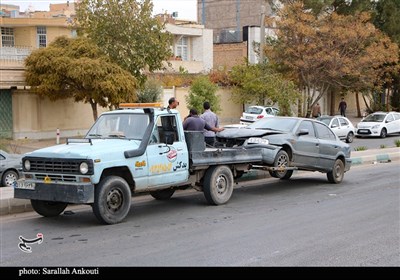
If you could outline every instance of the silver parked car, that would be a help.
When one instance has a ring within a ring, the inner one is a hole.
[[[355,129],[353,125],[350,120],[345,117],[341,116],[321,116],[316,119],[324,123],[329,126],[334,133],[342,140],[345,140],[347,144],[348,143],[352,143],[355,135]]]
[[[320,122],[313,119],[309,119],[292,117],[272,117],[259,120],[245,128],[237,129],[228,129],[221,132],[217,133],[217,141],[228,147],[235,147],[254,148],[265,147],[268,149],[262,149],[263,157],[263,161],[267,166],[274,167],[269,169],[271,176],[282,179],[289,179],[293,173],[293,169],[316,171],[327,173],[328,182],[339,183],[344,179],[344,173],[350,169],[351,163],[350,155],[351,151],[350,146],[339,139],[326,124]]]
[[[17,179],[21,176],[22,172],[22,165],[21,161],[22,159],[22,155],[14,154],[10,154],[2,150],[0,150],[0,172],[1,186],[9,186],[9,187],[13,186]]]

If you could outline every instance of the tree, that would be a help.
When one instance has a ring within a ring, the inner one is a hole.
[[[162,92],[162,88],[160,84],[157,79],[149,78],[151,79],[147,79],[143,87],[137,92],[138,102],[144,103],[151,102],[155,102],[160,101],[161,96]]]
[[[288,116],[292,115],[291,105],[296,103],[300,96],[300,94],[294,83],[283,78],[282,74],[275,71],[269,66],[264,64],[260,64],[252,65],[244,64],[233,67],[229,77],[234,85],[233,90],[233,98],[239,103],[255,103],[259,105],[271,105],[275,103],[278,103],[280,110],[280,114]]]
[[[81,29],[88,37],[94,41],[96,45],[116,63],[136,77],[142,85],[146,78],[145,71],[152,72],[163,68],[163,61],[166,61],[171,55],[171,38],[169,33],[165,31],[164,24],[151,15],[153,7],[152,0],[83,0],[79,2],[77,10],[77,17],[78,23]]]
[[[185,96],[186,103],[188,104],[188,109],[195,108],[199,112],[203,112],[203,103],[208,100],[214,113],[221,111],[220,104],[220,98],[216,94],[217,89],[218,91],[218,86],[212,83],[207,76],[198,76],[192,83],[191,87],[190,87],[188,96]]]
[[[303,109],[308,113],[322,96],[326,95],[330,90],[335,88],[341,91],[357,91],[375,87],[383,65],[398,62],[398,47],[391,42],[389,38],[380,32],[369,22],[370,17],[367,13],[362,13],[352,16],[339,15],[335,12],[322,16],[316,16],[310,11],[305,9],[302,3],[296,2],[291,5],[287,5],[278,12],[279,20],[276,21],[277,37],[266,49],[266,54],[273,63],[284,65],[291,75],[295,75],[300,88],[305,92],[304,104]]]
[[[26,70],[26,83],[31,86],[33,91],[39,95],[46,96],[51,100],[55,100],[67,98],[73,98],[75,102],[81,102],[90,103],[93,113],[94,120],[97,120],[97,105],[104,107],[112,105],[117,106],[121,102],[127,102],[136,100],[136,93],[137,81],[131,74],[110,61],[91,41],[86,38],[81,38],[73,39],[65,37],[58,37],[47,47],[33,51],[29,57],[25,60]]]

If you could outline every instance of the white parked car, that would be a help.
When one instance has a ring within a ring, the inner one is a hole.
[[[254,106],[249,106],[240,119],[240,124],[250,124],[255,122],[256,121],[265,117],[270,117],[277,116],[279,113],[279,109],[278,109],[274,107]]]
[[[316,119],[324,123],[329,126],[334,133],[342,140],[344,140],[348,143],[354,142],[353,141],[355,134],[355,128],[351,122],[350,120],[345,117],[341,116],[321,116]]]
[[[400,133],[400,113],[396,112],[374,112],[363,119],[357,124],[356,129],[356,137],[367,136],[378,136],[384,138],[389,134]]]

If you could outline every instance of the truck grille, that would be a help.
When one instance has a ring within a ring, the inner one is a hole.
[[[23,158],[23,163],[29,159],[31,168],[28,172],[24,167],[24,172],[43,173],[71,174],[82,175],[79,170],[79,167],[82,162],[86,162],[89,167],[89,171],[86,175],[93,175],[93,161],[89,160],[79,159],[64,159],[44,158],[28,157]]]
[[[73,182],[78,182],[77,177],[72,175],[60,175],[52,174],[48,175],[44,174],[35,174],[36,179],[39,180],[45,180],[45,177],[49,177],[52,181]]]

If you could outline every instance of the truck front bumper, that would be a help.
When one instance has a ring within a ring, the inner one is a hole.
[[[60,202],[72,203],[77,204],[86,204],[94,202],[94,186],[91,184],[68,184],[40,183],[36,183],[34,189],[26,189],[14,188],[14,198],[27,199]]]

